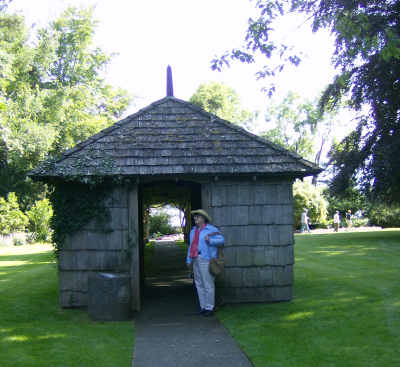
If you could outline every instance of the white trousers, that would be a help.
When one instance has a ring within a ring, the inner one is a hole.
[[[215,277],[210,274],[208,269],[209,261],[201,258],[201,254],[197,258],[193,258],[193,264],[194,280],[196,285],[200,306],[201,309],[210,310],[212,311],[214,309],[215,301],[215,287],[214,283]]]

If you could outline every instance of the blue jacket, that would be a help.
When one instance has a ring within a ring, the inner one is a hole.
[[[200,231],[199,238],[199,246],[198,250],[201,254],[202,259],[210,261],[210,253],[212,258],[216,258],[217,256],[218,246],[222,246],[224,244],[225,240],[221,234],[210,236],[210,240],[208,244],[204,238],[211,233],[218,232],[217,228],[208,223],[207,223],[205,228]],[[190,235],[190,243],[187,254],[187,258],[186,262],[191,264],[192,260],[189,256],[189,254],[195,232],[196,226],[192,228]]]

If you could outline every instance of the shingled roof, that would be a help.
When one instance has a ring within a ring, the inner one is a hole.
[[[302,177],[321,173],[321,168],[297,155],[199,108],[190,103],[171,96],[167,96],[92,136],[85,141],[66,151],[50,164],[41,165],[27,175],[36,179],[74,175],[95,175],[107,165],[107,174],[134,177],[153,175],[161,176],[174,175],[290,175],[296,177]]]

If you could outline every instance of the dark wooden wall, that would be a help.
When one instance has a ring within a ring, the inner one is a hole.
[[[286,301],[293,299],[293,274],[294,252],[292,179],[250,178],[221,178],[217,180],[211,180],[209,184],[203,184],[203,208],[212,215],[213,223],[226,238],[226,244],[225,253],[227,257],[227,263],[224,273],[216,279],[217,291],[217,301],[226,303],[249,302]]]
[[[94,220],[87,223],[82,230],[76,232],[72,235],[68,236],[60,252],[59,265],[59,274],[60,302],[62,307],[78,307],[87,305],[88,276],[93,271],[115,272],[116,271],[129,273],[129,263],[123,250],[126,250],[129,227],[128,193],[125,188],[118,188],[114,192],[111,200],[106,200],[111,212],[112,218],[110,226],[114,232],[107,234],[102,234],[95,231],[95,225]]]

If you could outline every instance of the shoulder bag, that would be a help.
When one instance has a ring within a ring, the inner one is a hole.
[[[208,250],[210,254],[210,259],[208,268],[209,270],[210,275],[211,275],[215,277],[219,275],[223,272],[226,260],[226,258],[223,249],[223,245],[219,250],[218,248],[218,253],[217,258],[213,258],[208,247]],[[214,233],[209,234],[209,236],[219,234],[218,232],[214,232]]]

